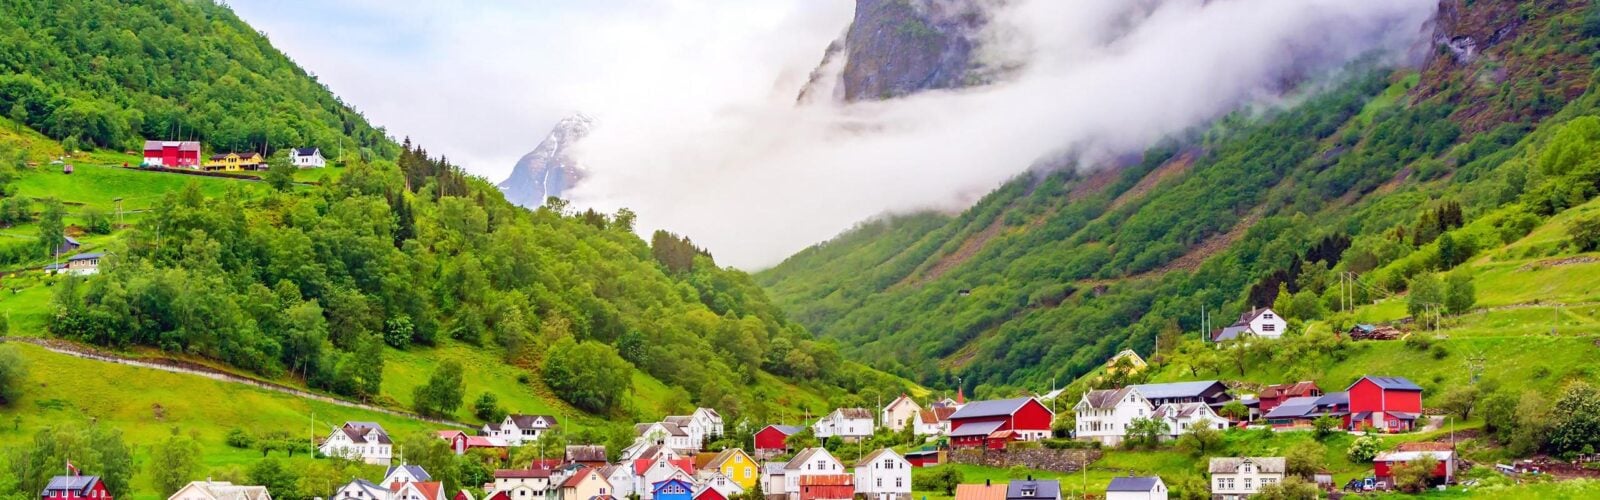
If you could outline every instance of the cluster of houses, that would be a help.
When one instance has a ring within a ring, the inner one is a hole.
[[[197,141],[163,141],[151,140],[144,143],[142,166],[152,167],[179,168],[207,171],[230,171],[265,170],[267,166],[266,159],[259,152],[232,152],[213,154],[202,161],[201,156],[201,144]],[[290,160],[293,165],[302,168],[320,168],[326,166],[326,159],[318,147],[291,148]]]

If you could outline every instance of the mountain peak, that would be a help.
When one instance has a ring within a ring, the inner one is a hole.
[[[561,197],[563,193],[575,186],[585,176],[582,168],[570,155],[570,147],[589,133],[596,122],[591,116],[582,113],[576,113],[560,120],[534,149],[519,159],[508,178],[497,185],[510,201],[525,207],[539,207],[550,197]]]

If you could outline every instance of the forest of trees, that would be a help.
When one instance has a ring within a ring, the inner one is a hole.
[[[66,0],[47,2],[10,2],[0,18],[0,113],[62,142],[68,150],[98,148],[138,150],[143,139],[195,139],[218,151],[243,151],[315,146],[366,158],[392,158],[400,151],[382,129],[371,126],[363,116],[331,94],[325,86],[295,64],[224,5],[176,0],[129,3],[88,0]]]

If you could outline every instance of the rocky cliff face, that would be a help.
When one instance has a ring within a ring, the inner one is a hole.
[[[519,159],[510,175],[498,185],[509,201],[530,208],[543,205],[549,196],[560,197],[583,179],[583,170],[569,154],[571,146],[585,136],[593,126],[593,120],[586,115],[578,114],[560,121],[538,145],[535,149]]]
[[[978,0],[857,0],[854,19],[845,36],[828,47],[823,61],[799,96],[802,102],[825,98],[847,102],[894,98],[925,90],[957,88],[978,83],[976,55],[976,39],[987,18]]]

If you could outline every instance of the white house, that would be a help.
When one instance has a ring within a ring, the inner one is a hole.
[[[903,394],[881,410],[879,425],[897,432],[902,430],[908,425],[915,426],[922,410],[921,406],[908,396]]]
[[[1079,403],[1074,407],[1077,425],[1075,438],[1082,441],[1097,441],[1106,446],[1114,446],[1120,444],[1125,436],[1129,426],[1135,418],[1150,418],[1156,409],[1136,390],[1130,387],[1120,389],[1106,390],[1092,390],[1082,396]]]
[[[1169,497],[1167,487],[1159,476],[1142,477],[1138,476],[1120,476],[1112,479],[1106,490],[1105,500],[1165,500]]]
[[[679,448],[689,450],[698,451],[703,449],[709,440],[713,440],[723,435],[724,431],[724,424],[722,416],[712,408],[697,408],[692,414],[680,416],[669,416],[664,418],[662,423],[675,425],[687,435],[689,446]]]
[[[784,495],[787,493],[786,468],[786,463],[782,462],[767,462],[762,465],[761,487],[765,495]]]
[[[783,492],[792,500],[798,500],[800,491],[799,485],[801,477],[816,475],[832,475],[847,474],[846,470],[842,463],[822,447],[805,449],[796,454],[784,467],[784,485]]]
[[[1217,331],[1212,334],[1212,341],[1220,343],[1247,337],[1255,337],[1267,339],[1276,339],[1282,336],[1287,328],[1287,322],[1273,310],[1269,308],[1260,308],[1241,314],[1240,319],[1233,324]]]
[[[557,425],[556,418],[546,415],[528,415],[514,414],[506,416],[504,420],[497,424],[491,423],[484,426],[483,431],[484,435],[499,438],[510,446],[520,446],[527,442],[536,441],[546,431]]]
[[[330,500],[389,500],[391,492],[364,479],[357,478],[336,490]]]
[[[415,465],[404,464],[400,465],[395,465],[388,468],[383,479],[377,484],[386,489],[393,489],[395,484],[402,484],[410,482],[423,482],[432,480],[430,476],[422,467]]]
[[[614,465],[600,468],[600,472],[612,486],[616,498],[627,498],[638,492],[637,488],[638,478],[634,473],[633,467],[625,463],[620,465]]]
[[[936,436],[948,434],[950,425],[949,419],[958,409],[957,407],[940,405],[922,409],[918,414],[913,433],[918,436]]]
[[[501,493],[506,495],[507,500],[538,500],[544,498],[550,490],[550,471],[541,469],[512,469],[508,470],[496,470],[493,475],[494,481],[488,491],[487,499]]]
[[[699,449],[696,440],[681,425],[664,421],[651,423],[635,424],[636,437],[635,446],[642,443],[646,446],[660,446],[688,456]]]
[[[229,482],[211,481],[193,481],[169,496],[168,500],[273,500],[265,486],[255,486],[235,485]]]
[[[1153,417],[1161,419],[1167,423],[1169,436],[1174,438],[1197,426],[1208,427],[1219,431],[1226,430],[1229,424],[1228,420],[1218,415],[1206,403],[1167,403],[1154,410]]]
[[[445,500],[441,482],[406,482],[398,484],[391,489],[390,500]]]
[[[1211,488],[1212,498],[1219,500],[1245,500],[1256,494],[1264,487],[1284,480],[1286,469],[1286,459],[1282,457],[1220,457],[1210,459]]]
[[[326,161],[319,148],[313,147],[308,148],[294,148],[291,152],[291,160],[292,164],[300,168],[320,168],[325,167]]]
[[[345,457],[371,464],[389,465],[392,454],[393,444],[389,436],[381,426],[374,422],[356,422],[352,421],[334,429],[328,438],[319,446],[319,450],[323,455]]]
[[[902,456],[887,447],[868,454],[856,464],[854,472],[854,481],[858,498],[864,494],[867,500],[909,500],[911,496],[911,475],[912,465]]]
[[[822,418],[812,426],[816,438],[823,439],[836,436],[847,441],[852,441],[864,438],[871,437],[874,431],[873,413],[863,408],[840,408]]]
[[[694,491],[694,496],[708,489],[714,490],[719,493],[725,498],[730,498],[744,493],[745,489],[722,473],[713,469],[698,470]]]

